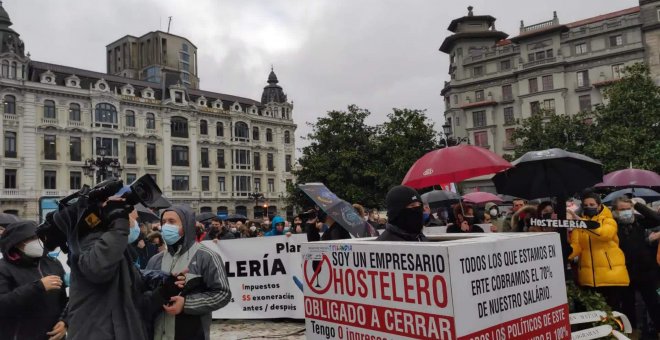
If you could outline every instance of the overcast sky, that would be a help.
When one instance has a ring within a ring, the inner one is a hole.
[[[303,146],[299,137],[310,131],[306,124],[329,111],[356,104],[373,112],[369,123],[381,123],[392,108],[426,109],[436,124],[436,129],[441,131],[443,102],[439,94],[447,75],[449,57],[437,50],[448,33],[446,29],[452,19],[466,15],[468,6],[473,5],[475,14],[488,14],[497,18],[496,27],[513,36],[517,35],[521,19],[527,25],[551,19],[553,10],[557,11],[561,24],[638,5],[638,0],[566,0],[544,1],[516,0],[497,1],[489,0],[452,1],[446,0],[274,0],[268,1],[248,0],[6,0],[3,3],[33,60],[48,62],[105,72],[105,46],[127,34],[139,36],[149,31],[167,30],[167,16],[173,16],[170,33],[188,37],[198,48],[201,89],[259,99],[272,63],[283,88],[295,105],[293,114],[297,127],[298,147]]]

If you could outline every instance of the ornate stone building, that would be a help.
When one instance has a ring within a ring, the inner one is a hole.
[[[104,73],[36,61],[24,53],[24,47],[18,33],[10,28],[11,22],[5,9],[0,6],[0,96],[3,100],[3,113],[0,119],[3,137],[0,141],[0,210],[34,220],[38,215],[38,198],[44,196],[64,196],[77,190],[84,184],[94,185],[97,173],[86,173],[86,160],[102,157],[121,162],[121,178],[128,183],[145,174],[151,174],[171,201],[190,205],[196,210],[262,216],[265,204],[270,214],[293,214],[285,206],[286,185],[293,180],[291,169],[294,163],[296,126],[292,119],[293,102],[289,102],[273,70],[269,76],[260,101],[198,89],[196,47],[186,39],[161,32],[151,32],[141,38],[134,38],[137,45],[144,37],[152,37],[161,44],[167,38],[167,49],[177,58],[149,59],[133,50],[122,50],[132,41],[130,35],[107,46],[108,70]],[[187,59],[191,65],[185,73],[171,65]],[[255,201],[254,193],[264,194],[260,201]]]

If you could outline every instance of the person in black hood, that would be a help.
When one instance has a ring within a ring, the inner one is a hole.
[[[56,259],[44,256],[45,252],[36,234],[37,223],[29,221],[19,221],[9,225],[0,239],[0,247],[3,257],[0,261],[0,334],[3,339],[49,339],[49,335],[56,339],[61,339],[66,331],[66,325],[60,318],[67,302],[66,292],[63,286],[63,279],[65,272],[60,262]]]
[[[164,211],[161,217],[163,238],[167,246],[167,250],[152,257],[147,266],[148,269],[177,273],[186,272],[186,284],[181,294],[172,297],[169,304],[164,306],[155,323],[154,340],[210,340],[211,312],[227,305],[231,299],[231,293],[223,262],[219,254],[200,243],[196,243],[195,222],[195,215],[191,208],[186,206],[172,206]]]
[[[422,231],[424,224],[424,214],[423,203],[419,194],[415,189],[405,186],[395,186],[386,194],[386,203],[388,222],[384,232],[375,241],[428,241]]]

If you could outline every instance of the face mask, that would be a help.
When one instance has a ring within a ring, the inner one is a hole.
[[[51,251],[53,252],[49,252],[48,255],[50,258],[57,259],[60,253],[60,251]]]
[[[291,230],[290,229],[289,227],[285,227],[283,230],[283,233],[287,233]]]
[[[552,215],[552,213],[544,213],[543,215],[542,213],[542,218],[545,219],[551,219]]]
[[[492,217],[496,218],[498,215],[498,210],[496,209],[491,209],[489,212],[489,213],[491,216]]]
[[[422,206],[414,208],[406,208],[401,211],[399,215],[393,223],[393,224],[407,232],[412,234],[416,234],[420,233],[423,227],[424,212]]]
[[[136,241],[138,238],[140,234],[140,230],[139,225],[137,221],[134,221],[133,226],[129,229],[128,242],[130,244]]]
[[[44,253],[44,249],[39,240],[32,240],[28,242],[25,245],[23,252],[26,256],[33,258],[37,258],[42,257]]]
[[[257,228],[255,226],[251,226],[253,227],[250,227],[250,229],[252,232],[256,231]]]
[[[165,224],[163,225],[162,226],[162,233],[163,239],[167,245],[172,245],[176,243],[181,239],[181,235],[179,235],[179,227],[175,225],[171,224]]]
[[[592,217],[596,216],[598,213],[598,208],[595,208],[587,207],[583,209],[583,212],[585,216]]]
[[[617,220],[623,224],[631,224],[633,223],[635,219],[634,214],[632,210],[625,210],[621,211],[618,211],[618,215]]]
[[[235,233],[237,230],[237,228],[233,227],[230,229],[232,233]]]

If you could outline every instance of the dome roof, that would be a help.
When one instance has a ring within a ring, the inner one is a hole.
[[[2,3],[0,0],[0,53],[12,52],[21,55],[19,56],[24,56],[24,45],[22,41],[19,37],[19,34],[9,27],[13,24],[12,23],[7,12],[2,5]]]
[[[279,82],[275,73],[271,66],[271,71],[268,77],[267,81],[268,85],[264,87],[261,100],[261,104],[267,104],[273,102],[279,103],[283,103],[287,102],[287,97],[284,93],[282,87],[276,84]]]

